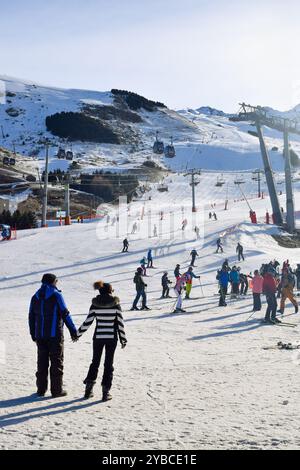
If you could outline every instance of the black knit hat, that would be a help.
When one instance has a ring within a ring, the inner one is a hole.
[[[48,273],[49,274],[44,274],[44,275],[41,282],[44,284],[50,284],[50,285],[54,284],[54,283],[57,279],[57,278],[54,274]]]

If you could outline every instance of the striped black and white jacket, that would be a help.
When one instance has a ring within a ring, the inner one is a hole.
[[[93,299],[88,316],[78,331],[78,337],[82,336],[82,334],[86,332],[96,318],[96,327],[93,339],[102,340],[120,340],[121,344],[126,344],[127,342],[124,326],[122,313],[120,305],[120,301],[118,297],[109,296],[100,296]]]

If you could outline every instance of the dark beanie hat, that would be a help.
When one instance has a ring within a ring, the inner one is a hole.
[[[49,274],[44,274],[43,278],[42,279],[42,283],[45,284],[52,284],[56,281],[57,277],[53,274],[47,273]]]

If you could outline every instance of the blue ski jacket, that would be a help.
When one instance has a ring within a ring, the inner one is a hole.
[[[220,270],[217,275],[217,280],[218,280],[220,285],[224,286],[228,286],[229,280],[229,274],[228,272],[224,270]]]
[[[63,327],[65,323],[72,337],[77,335],[77,331],[67,308],[61,292],[54,286],[46,284],[42,284],[42,286],[31,299],[29,314],[29,324],[30,334],[33,340],[48,339],[63,339]]]
[[[230,274],[230,281],[233,283],[239,283],[240,281],[240,276],[238,271],[231,271]]]

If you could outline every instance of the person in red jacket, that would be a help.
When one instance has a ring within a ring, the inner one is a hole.
[[[265,294],[267,302],[267,308],[265,318],[265,322],[273,324],[278,323],[282,323],[276,318],[277,306],[277,301],[276,296],[277,286],[275,278],[276,272],[273,267],[269,266],[266,272],[263,277],[264,277],[263,286],[263,293]]]

